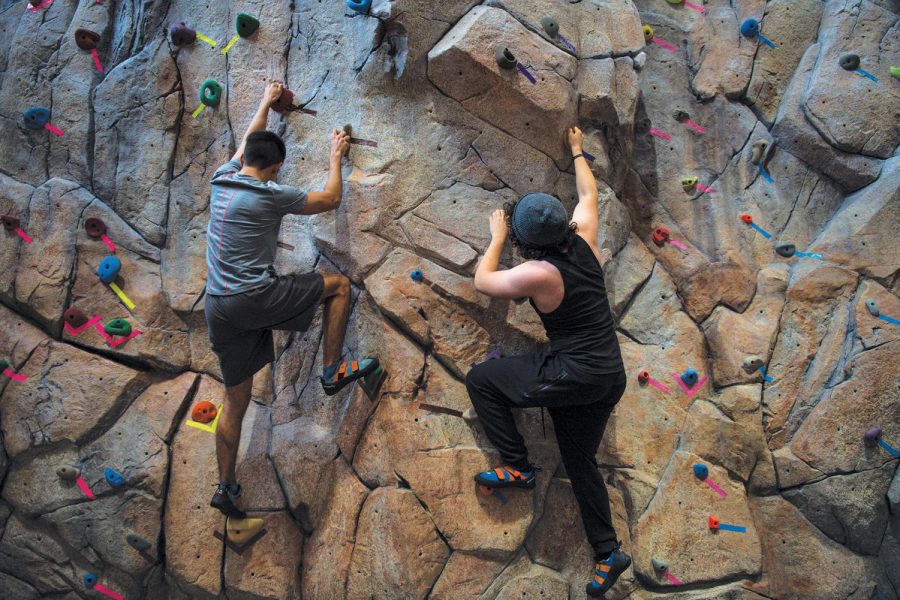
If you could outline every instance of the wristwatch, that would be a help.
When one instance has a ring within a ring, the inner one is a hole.
[[[573,162],[579,158],[580,157],[584,157],[584,154],[582,153],[580,153],[572,157]]]

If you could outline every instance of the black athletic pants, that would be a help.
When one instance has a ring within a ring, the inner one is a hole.
[[[597,466],[595,457],[609,417],[626,387],[626,374],[622,372],[592,378],[589,385],[571,376],[565,357],[543,353],[491,360],[474,367],[465,378],[468,392],[486,435],[500,453],[504,463],[520,470],[527,470],[531,467],[524,441],[514,422],[512,409],[540,406],[546,407],[552,418],[560,454],[578,504],[587,537],[598,559],[605,558],[613,549],[617,540],[613,525],[607,489]]]

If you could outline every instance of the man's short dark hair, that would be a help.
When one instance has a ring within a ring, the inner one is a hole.
[[[286,155],[286,148],[284,143],[278,135],[273,132],[267,131],[259,131],[250,134],[247,138],[244,154],[244,165],[260,169],[266,169],[278,163],[284,162]]]

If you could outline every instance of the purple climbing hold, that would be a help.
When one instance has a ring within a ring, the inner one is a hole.
[[[880,436],[882,432],[882,428],[880,425],[876,425],[865,432],[864,439],[864,445],[867,447],[875,447]]]

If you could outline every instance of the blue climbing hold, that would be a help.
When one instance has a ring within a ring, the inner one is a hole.
[[[46,124],[49,123],[51,115],[50,110],[44,107],[33,107],[28,109],[24,113],[24,124],[27,129],[36,130],[43,129]]]
[[[740,32],[743,36],[748,37],[756,37],[759,33],[759,22],[755,19],[749,18],[744,21],[740,27]]]
[[[125,482],[125,478],[120,474],[114,470],[109,467],[107,467],[104,472],[104,476],[106,480],[111,486],[116,487],[123,485]]]
[[[121,268],[121,262],[119,258],[114,256],[108,256],[101,261],[97,272],[98,276],[102,282],[108,284],[114,282]]]
[[[687,369],[680,377],[685,384],[690,387],[696,384],[699,378],[698,373],[693,369]]]
[[[424,277],[423,273],[421,270],[417,269],[413,270],[410,274],[411,279],[415,281],[419,282],[423,281]]]
[[[367,13],[371,7],[371,0],[346,0],[346,6],[350,9],[358,13],[363,14]]]
[[[700,480],[704,480],[708,477],[709,473],[708,467],[705,464],[699,463],[693,465],[693,471],[695,476]]]
[[[96,585],[97,581],[97,577],[91,573],[86,573],[83,577],[83,583],[87,588],[92,589]]]

